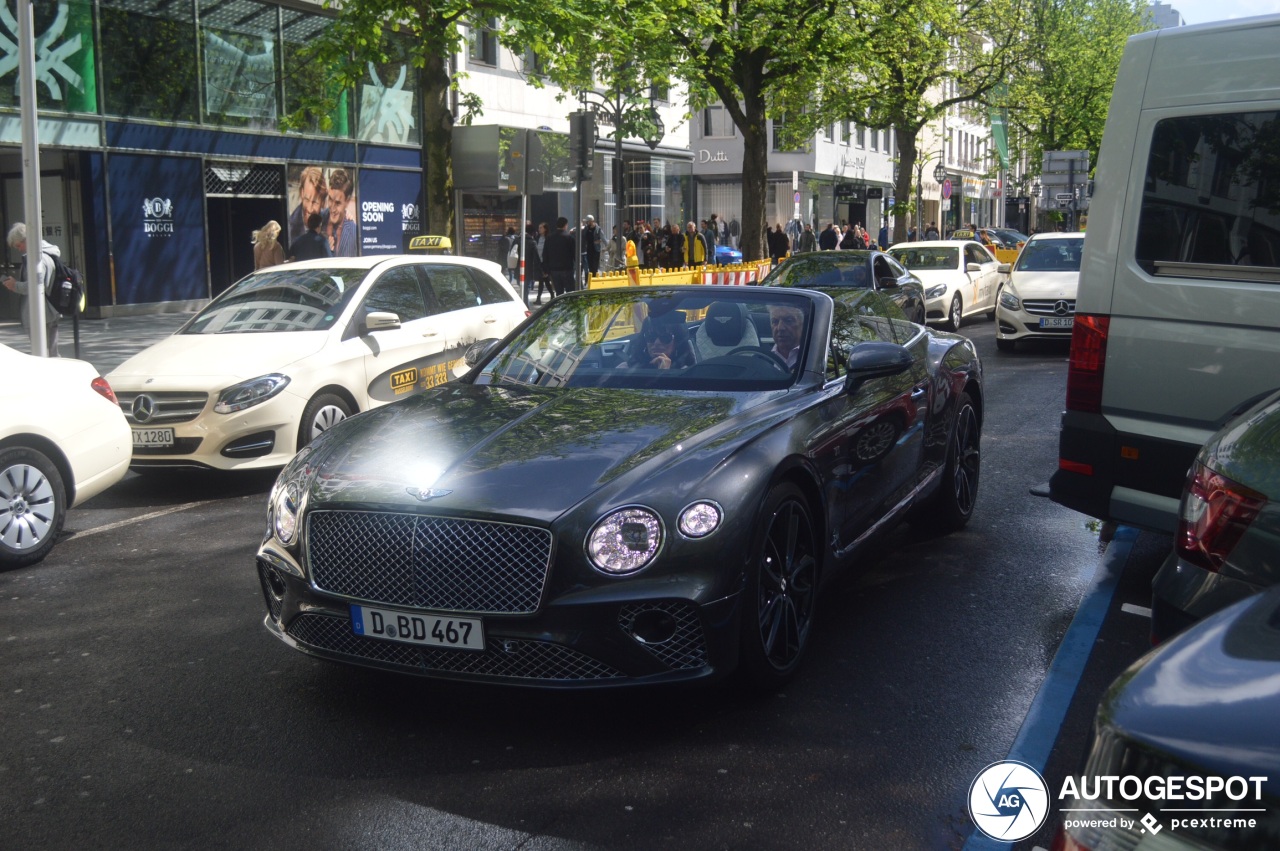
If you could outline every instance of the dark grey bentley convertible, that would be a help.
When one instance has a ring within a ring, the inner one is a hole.
[[[825,580],[856,559],[864,540],[906,514],[934,529],[954,530],[968,522],[978,487],[983,398],[981,365],[969,340],[911,324],[888,298],[870,290],[691,286],[593,291],[558,298],[503,341],[472,346],[468,376],[340,423],[301,451],[281,473],[270,498],[268,530],[257,557],[270,631],[298,650],[327,659],[434,677],[557,687],[605,686],[701,679],[738,669],[758,687],[779,686],[794,673],[806,653]]]

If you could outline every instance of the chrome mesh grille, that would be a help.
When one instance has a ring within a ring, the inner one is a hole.
[[[194,420],[203,410],[208,400],[208,393],[177,391],[139,393],[115,392],[120,406],[130,425],[156,426]],[[141,395],[149,396],[152,401],[154,411],[144,423],[136,419],[134,413],[134,403],[136,398]]]
[[[1030,314],[1041,316],[1054,316],[1061,315],[1056,312],[1055,306],[1060,302],[1065,302],[1067,309],[1065,316],[1073,316],[1076,308],[1074,299],[1056,299],[1030,300],[1024,299],[1022,303],[1025,311]]]
[[[286,632],[301,644],[339,654],[411,668],[418,672],[440,672],[543,681],[577,681],[622,678],[623,674],[611,666],[562,645],[546,642],[509,639],[490,640],[490,647],[482,652],[423,647],[357,636],[347,619],[304,612],[292,620]]]
[[[550,531],[523,525],[385,512],[317,511],[308,515],[308,566],[317,589],[362,600],[431,610],[482,613],[536,613],[549,567],[552,539]]]
[[[619,625],[648,651],[673,670],[681,670],[701,668],[707,664],[706,647],[701,624],[695,607],[688,603],[671,601],[665,602],[630,604],[623,607],[619,615]],[[631,631],[637,616],[648,611],[660,611],[672,617],[677,624],[672,637],[662,642],[641,642]]]

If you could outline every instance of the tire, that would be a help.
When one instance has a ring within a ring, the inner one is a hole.
[[[958,531],[968,523],[976,501],[980,476],[981,440],[981,427],[972,398],[965,392],[959,397],[955,423],[949,445],[942,481],[937,494],[930,501],[929,508],[924,514],[933,529],[943,533]]]
[[[1015,351],[1016,346],[1016,340],[1004,339],[997,337],[995,341],[996,345],[998,351],[1007,353]]]
[[[809,645],[818,592],[820,554],[808,503],[799,488],[788,482],[771,489],[765,500],[758,526],[758,536],[753,542],[745,590],[741,630],[740,672],[750,687],[759,690],[774,690],[786,684],[800,667]]]
[[[958,330],[961,324],[963,315],[963,309],[961,296],[957,293],[952,299],[948,313],[947,319],[943,326],[946,330],[954,332]]]
[[[297,449],[302,449],[322,433],[353,414],[350,405],[340,396],[330,393],[321,393],[311,399],[304,410],[299,427]]]
[[[49,553],[63,527],[67,510],[66,488],[58,470],[49,458],[40,452],[26,447],[13,447],[0,452],[0,565],[6,568],[19,567],[39,562]]]

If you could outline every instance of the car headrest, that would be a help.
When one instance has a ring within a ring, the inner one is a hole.
[[[744,335],[746,319],[742,304],[715,302],[709,306],[702,326],[708,339],[717,346],[737,346]]]

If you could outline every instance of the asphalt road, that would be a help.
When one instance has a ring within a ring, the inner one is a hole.
[[[443,684],[322,663],[291,651],[261,628],[264,608],[253,564],[272,475],[131,477],[69,516],[65,540],[38,566],[0,574],[0,718],[0,799],[6,846],[29,848],[595,848],[959,849],[973,829],[965,807],[970,782],[983,767],[1005,757],[1098,564],[1102,546],[1095,523],[1027,492],[1052,472],[1065,383],[1066,344],[1030,345],[1011,355],[995,353],[992,323],[975,317],[961,329],[976,340],[988,370],[983,472],[977,512],[965,532],[942,538],[902,526],[823,599],[811,659],[784,693],[755,697],[730,686],[573,694]],[[1142,618],[1118,612],[1122,599],[1142,600],[1142,580],[1132,578],[1118,597],[1050,764],[1059,773],[1076,769],[1098,693],[1144,647]],[[1134,548],[1150,561],[1161,549],[1158,541]]]

